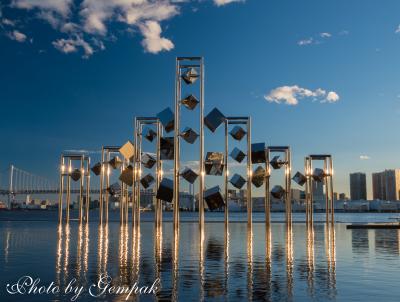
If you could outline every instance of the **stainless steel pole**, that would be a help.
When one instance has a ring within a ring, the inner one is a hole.
[[[63,209],[62,208],[63,202],[63,198],[64,182],[63,184],[65,166],[64,165],[64,158],[65,157],[61,156],[60,163],[60,174],[59,193],[58,208],[59,214],[58,218],[59,224],[60,226],[62,224],[62,220],[63,212],[62,214]]]
[[[251,189],[252,189],[251,185],[252,185],[251,181],[252,175],[251,177],[252,172],[251,165],[252,165],[251,156],[251,117],[248,117],[247,124],[247,177],[247,216],[247,220],[248,228],[252,228],[252,194]]]
[[[199,163],[200,167],[199,192],[199,219],[200,233],[203,234],[204,230],[204,196],[203,198],[204,190],[204,174],[205,176],[204,167],[204,60],[202,57],[200,60],[200,74],[201,78],[200,87],[200,141],[200,150]]]
[[[228,222],[229,224],[228,217],[228,210],[229,212],[228,204],[229,200],[228,195],[228,172],[229,174],[228,165],[228,130],[229,120],[227,117],[224,124],[225,126],[225,149],[224,160],[225,168],[224,179],[225,199],[225,211],[224,215],[225,225],[225,234],[229,233],[228,232]]]

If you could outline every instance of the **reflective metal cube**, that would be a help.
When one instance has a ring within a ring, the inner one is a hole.
[[[279,199],[280,199],[284,196],[285,192],[285,191],[283,187],[279,185],[275,185],[271,191],[271,194],[274,198]]]
[[[92,172],[97,176],[101,174],[101,172],[102,166],[100,162],[99,162],[95,164],[91,169]]]
[[[266,162],[265,143],[255,143],[251,145],[251,160],[253,164],[260,163],[264,163]]]
[[[185,83],[188,84],[192,84],[197,80],[199,76],[197,70],[193,67],[189,67],[191,68],[186,68],[183,72],[181,76]]]
[[[192,110],[196,107],[199,102],[195,96],[191,94],[181,100],[181,104],[183,105],[190,110]]]
[[[151,155],[148,153],[142,153],[141,159],[144,166],[145,167],[149,169],[151,169],[156,163],[156,158]]]
[[[150,128],[146,128],[143,133],[143,136],[150,142],[154,142],[152,141],[156,138],[157,134],[154,130]]]
[[[254,186],[258,188],[262,186],[264,183],[266,171],[265,170],[262,166],[258,166],[254,171],[252,175],[252,182]]]
[[[132,186],[133,184],[133,171],[134,173],[133,167],[132,165],[128,165],[121,173],[119,177],[119,181],[120,180],[125,184],[128,186]]]
[[[199,135],[191,128],[190,127],[186,127],[182,132],[180,135],[185,141],[191,144],[193,144],[196,140]]]
[[[244,152],[243,152],[239,149],[235,147],[231,152],[230,155],[233,159],[240,163],[242,162],[245,157],[246,156]]]
[[[230,179],[230,183],[235,187],[238,189],[241,189],[246,182],[246,181],[242,176],[238,174],[234,174],[232,178]]]
[[[173,160],[174,158],[174,137],[161,137],[160,140],[160,159],[163,160]]]
[[[298,185],[302,186],[306,183],[307,179],[306,176],[305,176],[301,173],[299,172],[295,172],[297,173],[293,176],[292,180],[296,182]]]
[[[70,176],[72,180],[77,181],[81,178],[81,170],[79,169],[75,169],[71,172]]]
[[[117,169],[121,167],[122,165],[122,160],[117,156],[116,156],[109,161],[110,166],[114,169]]]
[[[127,141],[119,150],[119,151],[126,160],[132,160],[135,152],[133,143],[131,141]]]
[[[271,159],[270,163],[274,170],[275,169],[279,169],[286,164],[285,163],[285,162],[281,160],[279,155],[275,156],[274,156],[272,160]]]
[[[218,186],[216,186],[209,189],[204,192],[204,198],[208,206],[209,210],[214,211],[212,210],[218,209],[224,207],[225,203],[222,195],[220,191],[220,187]]]
[[[141,179],[140,181],[142,185],[145,189],[149,188],[153,183],[155,180],[155,179],[150,173],[148,174]]]
[[[110,186],[107,190],[111,196],[116,196],[120,195],[121,191],[121,188],[120,183],[115,183],[111,185]]]
[[[318,182],[322,182],[324,180],[325,174],[324,170],[320,168],[315,168],[313,172],[312,176],[314,180],[314,181]]]
[[[204,124],[209,128],[211,132],[215,132],[218,127],[225,121],[225,116],[216,108],[214,108],[204,119]]]
[[[187,181],[192,184],[195,182],[198,176],[198,174],[191,169],[187,167],[184,167],[186,168],[182,171],[181,176]]]
[[[157,116],[159,119],[164,128],[167,133],[173,131],[174,129],[174,114],[170,108],[169,107],[157,114]]]
[[[207,175],[221,175],[223,174],[224,164],[224,157],[223,153],[219,152],[207,152],[205,162],[205,171]]]
[[[239,141],[245,136],[247,132],[241,127],[239,126],[235,126],[230,132],[230,134],[234,139]]]
[[[157,191],[156,198],[167,202],[172,202],[173,198],[173,182],[172,180],[167,178],[163,178],[161,182]]]

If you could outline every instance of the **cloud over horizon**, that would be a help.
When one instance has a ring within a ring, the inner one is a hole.
[[[284,104],[293,106],[298,104],[299,100],[306,99],[310,99],[313,101],[317,101],[321,103],[334,103],[339,101],[340,97],[336,92],[332,91],[327,92],[326,90],[319,88],[315,90],[311,90],[306,88],[299,87],[297,84],[292,86],[282,86],[271,90],[268,94],[264,95],[264,99],[269,102],[272,103]]]
[[[170,39],[163,37],[161,23],[170,19],[182,13],[181,7],[189,1],[183,0],[85,0],[81,1],[69,0],[10,0],[8,4],[1,5],[9,10],[23,10],[32,15],[33,18],[41,20],[47,23],[61,35],[52,42],[53,47],[65,54],[81,52],[83,58],[88,58],[97,51],[105,49],[104,42],[117,38],[117,33],[111,28],[112,24],[124,25],[124,31],[139,33],[143,38],[141,44],[146,52],[154,54],[165,51],[169,51],[174,48],[174,44]],[[8,37],[19,42],[25,41],[27,37],[20,32],[15,21],[4,15],[4,10],[0,13],[1,23],[7,26],[5,30]],[[245,0],[211,0],[217,6],[223,6],[235,2],[241,2]]]

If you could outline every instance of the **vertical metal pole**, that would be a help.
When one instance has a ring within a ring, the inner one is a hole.
[[[324,176],[325,192],[325,204],[326,210],[325,208],[326,214],[326,223],[330,222],[329,221],[329,199],[328,176],[326,175]],[[327,171],[327,160],[325,157],[324,161],[324,165],[323,167],[324,169],[324,173],[328,172]]]
[[[270,225],[270,177],[270,163],[269,157],[270,159],[270,153],[268,147],[265,151],[266,155],[265,172],[265,216],[266,230],[269,229]]]
[[[14,166],[12,165],[10,165],[10,171],[9,184],[8,201],[8,209],[11,209],[12,204],[13,188],[14,169]]]
[[[333,160],[331,156],[330,158],[330,187],[331,193],[330,191],[331,197],[331,220],[332,226],[334,223],[334,199],[333,194],[334,196],[333,183]]]
[[[68,225],[70,218],[70,210],[71,192],[71,177],[70,173],[72,172],[72,165],[70,157],[68,160],[68,164],[67,181],[67,185],[66,200],[67,198],[66,205],[66,221]]]
[[[253,227],[252,226],[252,206],[251,181],[251,177],[252,171],[251,167],[252,163],[251,158],[251,117],[248,117],[247,124],[247,150],[247,176],[248,174],[247,181],[247,215],[248,221],[247,223],[249,228]]]
[[[286,157],[285,174],[285,179],[286,185],[285,183],[286,197],[286,202],[288,205],[288,216],[290,224],[292,221],[292,212],[291,183],[291,155],[290,148],[288,148],[285,152]]]
[[[104,207],[103,198],[103,188],[104,176],[106,172],[105,170],[104,159],[104,147],[102,147],[101,158],[101,164],[100,183],[99,202],[99,224],[102,225],[103,223],[103,211]]]
[[[111,168],[109,163],[110,159],[110,151],[108,150],[106,150],[106,188],[109,188],[110,186],[110,178]],[[109,213],[109,196],[108,191],[105,195],[105,221],[107,225],[108,223]]]
[[[84,169],[84,155],[82,155],[80,159],[80,170],[81,176],[80,180],[79,199],[79,224],[82,224],[83,218],[83,199],[84,181],[85,176]]]
[[[307,226],[309,223],[309,186],[308,167],[308,161],[306,156],[304,159],[304,172],[306,177],[305,190],[305,208],[306,220]]]
[[[119,198],[119,202],[120,218],[120,225],[123,225],[124,221],[124,207],[125,189],[125,185],[121,180],[120,182],[121,190]],[[120,171],[121,173],[125,168],[125,161],[123,161]]]
[[[200,150],[199,163],[200,167],[199,172],[200,170],[199,191],[199,218],[200,232],[202,235],[204,228],[204,196],[203,198],[204,190],[204,173],[205,175],[204,168],[204,61],[201,57],[200,64],[200,72],[201,76],[200,89]]]
[[[89,217],[90,201],[90,159],[88,156],[86,164],[86,214],[86,223],[90,222],[89,221]]]
[[[63,208],[62,210],[63,198],[64,183],[63,185],[64,173],[65,169],[64,162],[64,158],[65,157],[61,156],[60,163],[60,175],[59,192],[58,209],[59,213],[58,217],[59,225],[63,224],[62,223],[62,219],[63,213],[62,214]]]
[[[136,133],[137,137],[137,144],[138,148],[137,161],[137,196],[136,221],[138,228],[140,225],[140,206],[141,206],[140,202],[141,198],[140,193],[141,195],[140,184],[141,173],[142,167],[141,169],[142,157],[142,123],[139,121],[137,121],[137,129],[138,129]]]
[[[156,152],[157,163],[156,182],[156,191],[159,186],[161,181],[162,175],[162,166],[160,148],[160,142],[162,133],[162,129],[161,124],[159,120],[157,120],[157,125],[156,123],[157,129]],[[156,221],[155,225],[157,230],[162,227],[162,202],[160,199],[156,199]]]
[[[226,118],[224,123],[225,129],[225,147],[224,162],[225,168],[224,179],[225,199],[225,211],[224,215],[225,227],[225,233],[227,234],[228,230],[228,226],[229,220],[228,219],[229,213],[228,215],[229,208],[228,201],[229,203],[228,192],[228,172],[229,174],[228,167],[228,147],[229,149],[228,142],[228,132],[229,118]]]
[[[312,173],[313,167],[312,163],[312,159],[310,158],[308,159],[309,163],[309,170],[310,186],[310,203],[309,207],[310,213],[309,211],[310,219],[311,224],[313,224],[314,205],[313,198],[313,184],[314,180],[313,180],[311,175]]]
[[[173,220],[174,230],[177,230],[179,223],[179,193],[180,185],[179,181],[180,159],[180,108],[179,104],[180,100],[181,93],[180,76],[180,66],[178,58],[176,61],[176,78],[175,105],[174,130],[174,188],[173,199],[174,197],[173,204]]]
[[[136,195],[136,191],[137,171],[137,144],[137,134],[136,136],[137,128],[137,120],[135,116],[134,121],[134,131],[133,135],[134,145],[134,149],[133,168],[133,177],[132,196],[132,227],[135,228],[136,226],[136,200],[137,202]]]

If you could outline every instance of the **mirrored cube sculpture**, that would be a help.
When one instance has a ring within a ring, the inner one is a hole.
[[[188,84],[193,84],[197,80],[199,76],[197,70],[193,67],[189,67],[191,68],[186,68],[183,72],[181,76],[185,83]]]
[[[71,173],[70,175],[72,180],[77,181],[81,178],[81,170],[79,169],[74,169]]]
[[[185,180],[192,184],[195,182],[198,176],[198,174],[191,169],[187,167],[182,171],[181,175]]]
[[[157,119],[158,117],[160,121],[164,128],[167,133],[173,131],[174,129],[174,114],[170,108],[169,107],[157,114]]]
[[[92,172],[97,176],[101,174],[101,172],[102,166],[100,162],[99,162],[95,164],[91,169]]]
[[[154,142],[152,141],[156,138],[157,134],[155,131],[150,128],[146,128],[144,131],[143,136],[150,142]]]
[[[119,181],[120,180],[125,184],[128,186],[132,186],[133,184],[133,167],[132,165],[128,165],[121,173],[119,177]]]
[[[191,128],[190,127],[186,127],[182,132],[181,134],[180,134],[183,139],[187,142],[191,144],[193,144],[196,140],[199,135]]]
[[[245,136],[247,132],[241,127],[240,126],[236,126],[230,131],[230,135],[236,140],[240,141]]]
[[[315,168],[313,172],[312,176],[314,180],[314,181],[318,182],[322,182],[325,176],[325,173],[323,169],[319,168]]]
[[[231,151],[230,155],[233,159],[239,163],[241,163],[245,157],[246,156],[244,152],[243,152],[239,149],[236,147]]]
[[[232,178],[230,179],[230,183],[235,187],[238,189],[241,189],[246,182],[246,181],[242,176],[238,174],[234,174]]]
[[[211,132],[215,132],[218,127],[225,121],[225,116],[216,108],[214,108],[204,119],[204,124],[208,127]]]
[[[181,100],[181,104],[183,105],[190,110],[196,109],[195,108],[199,102],[195,96],[191,94]]]
[[[216,186],[209,189],[204,192],[204,198],[207,204],[209,209],[212,211],[216,209],[222,208],[225,205],[223,197],[220,191],[221,191],[219,186]]]
[[[161,137],[160,140],[160,159],[163,160],[173,160],[174,158],[174,137]]]
[[[156,198],[167,202],[172,202],[173,198],[173,182],[172,180],[167,178],[163,178],[161,182],[157,191]]]
[[[275,156],[274,156],[270,162],[270,163],[274,170],[275,169],[279,169],[286,164],[285,163],[285,162],[281,160],[279,155]]]
[[[302,186],[306,183],[307,179],[306,176],[305,176],[301,173],[300,172],[296,172],[296,174],[294,175],[292,179],[299,185]]]
[[[264,183],[265,177],[266,172],[264,168],[260,166],[258,166],[254,171],[252,177],[252,182],[254,186],[258,188],[262,186]]]
[[[224,164],[224,157],[223,153],[219,152],[207,152],[206,158],[205,161],[205,171],[207,175],[212,175],[219,176],[223,174]]]
[[[145,175],[140,181],[142,185],[145,189],[149,188],[154,182],[155,180],[153,176],[149,173],[150,174]]]
[[[280,199],[284,196],[285,192],[285,191],[283,187],[279,185],[275,185],[271,191],[271,194],[274,198],[279,199]]]
[[[253,164],[260,163],[264,163],[266,162],[265,143],[255,143],[251,145],[251,160]]]
[[[156,160],[155,157],[154,157],[148,153],[142,153],[142,163],[146,168],[150,169],[156,164]]]
[[[132,142],[131,141],[127,141],[119,150],[119,151],[126,160],[132,160],[134,155],[134,146]]]
[[[121,167],[122,165],[122,160],[117,156],[116,156],[109,161],[110,166],[114,169],[117,169]]]
[[[110,186],[107,190],[111,196],[115,197],[120,195],[121,189],[121,187],[119,183],[115,183],[111,185]]]

